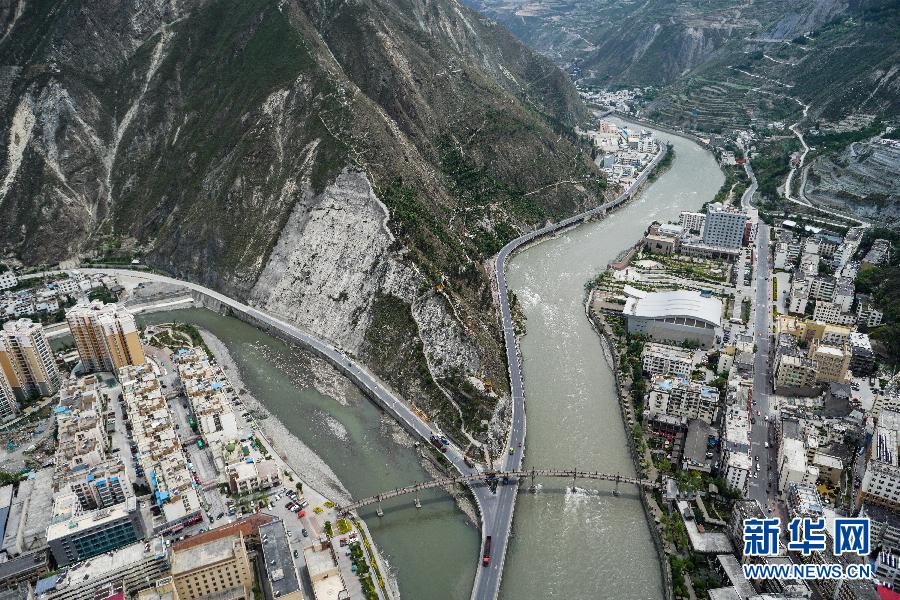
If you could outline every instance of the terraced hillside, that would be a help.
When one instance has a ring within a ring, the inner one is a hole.
[[[631,2],[512,2],[505,0],[471,0],[476,7],[504,23],[527,42],[568,69],[582,87],[653,86],[651,116],[671,123],[711,131],[795,119],[808,104],[811,118],[837,120],[859,111],[884,116],[897,116],[900,103],[900,5],[890,0],[800,0],[788,3],[774,0],[747,2],[703,2],[695,0]]]

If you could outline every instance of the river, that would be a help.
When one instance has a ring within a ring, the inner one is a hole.
[[[658,133],[658,137],[673,142],[677,154],[672,168],[647,187],[642,197],[603,221],[592,222],[520,253],[509,265],[509,283],[525,306],[528,334],[521,340],[524,359],[527,417],[526,465],[568,467],[632,474],[610,371],[582,308],[583,286],[621,250],[636,241],[651,220],[676,218],[680,210],[697,209],[717,192],[724,178],[709,153],[685,139]],[[578,492],[564,491],[565,482],[548,480],[537,494],[520,493],[515,514],[514,531],[500,597],[519,600],[554,598],[659,598],[661,572],[639,501],[631,489],[614,499],[607,487],[578,482]],[[398,443],[397,427],[360,393],[352,391],[344,404],[314,386],[308,371],[309,359],[304,353],[243,322],[202,309],[185,309],[138,316],[141,324],[176,321],[193,323],[211,332],[226,345],[249,391],[327,464],[355,498],[429,478],[411,447]],[[378,519],[372,506],[361,513],[396,578],[404,599],[461,600],[469,598],[479,551],[479,533],[444,491],[423,492],[421,510],[413,508],[410,497],[384,502],[385,516]]]
[[[139,324],[177,321],[192,323],[209,331],[224,343],[238,368],[243,382],[252,395],[325,462],[355,498],[359,498],[431,478],[420,465],[414,448],[396,441],[409,439],[390,418],[354,388],[344,404],[317,389],[309,374],[309,357],[303,352],[241,321],[203,309],[182,309],[138,316]],[[422,509],[413,508],[411,496],[384,502],[385,517],[377,518],[374,505],[360,511],[384,557],[395,574],[403,599],[440,598],[462,600],[470,597],[479,543],[479,533],[447,493],[435,490],[421,493]]]
[[[525,384],[527,429],[525,466],[587,469],[634,475],[610,370],[603,356],[599,340],[583,310],[584,283],[599,273],[622,250],[637,241],[651,221],[676,219],[681,210],[695,210],[715,195],[725,179],[711,154],[689,140],[659,132],[656,137],[671,142],[676,150],[673,166],[645,189],[641,197],[605,220],[593,222],[520,252],[508,265],[508,281],[525,309],[527,334],[520,340]],[[520,492],[515,512],[512,538],[501,589],[501,599],[600,598],[654,599],[661,597],[661,574],[647,522],[634,489],[613,498],[610,485],[578,482],[574,494],[569,481],[545,480],[537,493]]]

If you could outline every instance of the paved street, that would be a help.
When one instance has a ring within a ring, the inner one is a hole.
[[[773,436],[774,431],[769,431],[775,419],[765,417],[770,415],[769,402],[771,377],[769,359],[771,332],[771,285],[769,259],[769,227],[760,221],[756,241],[757,263],[755,273],[756,286],[754,334],[756,347],[754,368],[752,420],[751,433],[751,453],[759,469],[750,483],[750,497],[759,501],[764,508],[769,504],[769,492],[768,485],[775,472],[774,465],[770,460],[770,454],[774,458]],[[765,448],[769,441],[769,449]]]

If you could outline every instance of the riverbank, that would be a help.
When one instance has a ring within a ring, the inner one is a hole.
[[[647,222],[676,220],[682,210],[696,210],[715,195],[724,177],[710,154],[689,140],[660,133],[657,138],[671,144],[677,154],[673,165],[616,212],[544,241],[540,247],[520,252],[507,266],[508,287],[515,293],[528,320],[528,333],[520,341],[527,386],[528,437],[525,469],[553,465],[572,465],[582,469],[632,476],[635,471],[618,404],[611,350],[605,352],[584,312],[584,283],[615,261],[617,254],[644,234]],[[648,517],[637,496],[629,491],[613,497],[610,486],[579,481],[578,492],[518,494],[514,532],[500,599],[540,597],[607,597],[611,595],[649,600],[666,597],[666,585]]]
[[[636,423],[636,417],[630,397],[630,383],[626,384],[618,354],[618,342],[615,335],[603,317],[592,310],[593,286],[587,292],[584,305],[587,318],[600,340],[603,353],[608,365],[614,374],[616,392],[623,426],[630,456],[635,470],[641,477],[656,480],[657,475],[651,461],[641,458],[633,430]],[[663,585],[663,597],[667,600],[672,600],[674,587],[671,565],[659,527],[661,511],[653,497],[644,489],[638,490],[645,517],[647,521],[658,557]]]
[[[339,504],[349,503],[351,499],[350,493],[329,466],[311,449],[288,430],[286,426],[255,398],[244,383],[239,370],[224,343],[208,331],[200,329],[201,336],[230,381],[241,401],[259,425],[263,433],[272,443],[279,457],[296,472],[301,474],[307,484],[324,496]]]
[[[290,433],[286,426],[255,398],[244,383],[240,371],[224,343],[207,330],[199,329],[203,341],[234,388],[244,406],[252,415],[259,428],[257,435],[262,443],[290,470],[303,487],[304,493],[317,506],[327,506],[326,502],[341,505],[351,501],[351,496],[338,477],[320,457],[297,437]],[[374,577],[380,584],[379,597],[388,599],[399,598],[399,587],[396,580],[378,548],[364,521],[355,516],[351,522],[360,529],[365,545],[369,562],[376,565],[375,574],[381,573],[383,577]],[[321,501],[315,501],[317,495],[321,497]],[[346,583],[356,584],[355,580]]]

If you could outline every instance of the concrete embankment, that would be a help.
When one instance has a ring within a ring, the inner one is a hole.
[[[601,316],[594,314],[591,308],[592,290],[586,294],[585,305],[585,313],[592,327],[599,337],[604,354],[614,375],[615,385],[622,422],[625,432],[629,453],[636,473],[642,473],[641,457],[638,453],[631,427],[635,420],[635,415],[622,374],[615,337],[607,327]],[[658,527],[656,516],[650,506],[651,498],[647,490],[639,489],[639,495],[644,513],[648,523],[663,575],[663,595],[666,600],[673,600],[673,590],[672,571]]]

